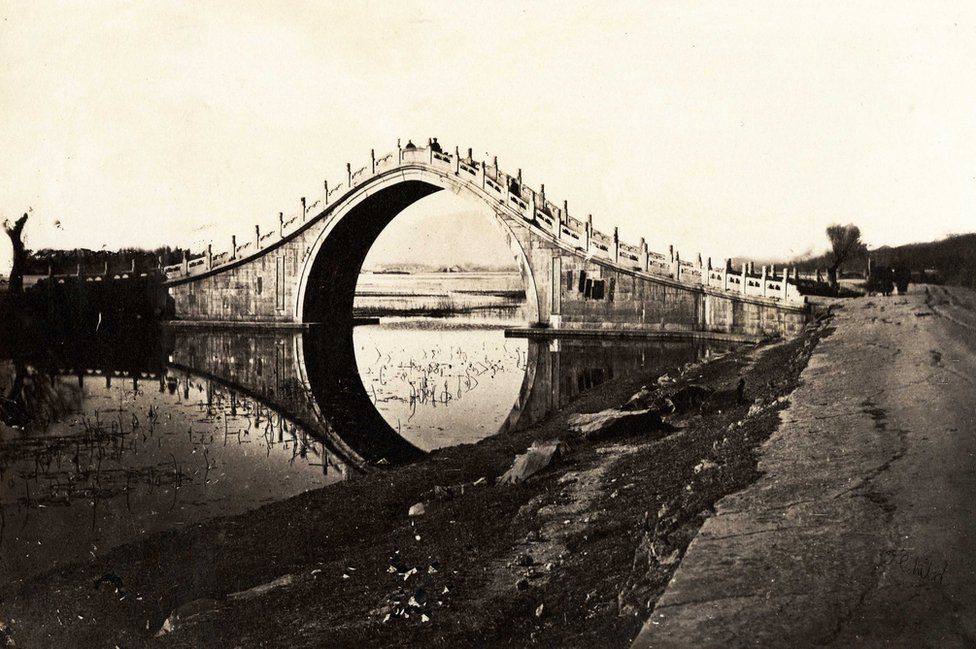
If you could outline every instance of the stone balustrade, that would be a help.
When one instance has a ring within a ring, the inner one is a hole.
[[[281,212],[277,225],[261,235],[259,225],[252,240],[239,246],[233,241],[230,251],[195,258],[162,269],[165,279],[172,281],[203,274],[252,257],[290,237],[329,208],[338,193],[351,191],[376,175],[407,165],[422,165],[456,174],[464,181],[473,184],[540,230],[564,244],[589,256],[634,271],[750,296],[802,304],[804,300],[795,286],[796,274],[787,270],[776,276],[769,268],[758,274],[746,267],[735,272],[727,262],[724,268],[714,268],[681,260],[675,251],[664,254],[649,250],[643,239],[636,245],[620,241],[616,234],[609,235],[593,228],[591,215],[585,222],[570,215],[566,203],[561,208],[546,199],[543,185],[538,192],[523,184],[520,173],[513,177],[498,168],[497,158],[490,163],[473,160],[470,148],[465,158],[458,152],[437,151],[429,145],[425,147],[399,147],[397,151],[378,157],[372,151],[370,164],[354,170],[347,164],[346,184],[331,185],[324,181],[322,197],[308,204],[304,198],[297,214],[287,217]]]

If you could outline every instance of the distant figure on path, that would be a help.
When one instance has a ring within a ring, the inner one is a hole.
[[[894,271],[890,268],[886,268],[882,270],[881,285],[881,291],[884,296],[888,296],[892,294],[894,287]]]

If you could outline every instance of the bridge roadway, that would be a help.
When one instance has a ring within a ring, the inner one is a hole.
[[[215,252],[212,244],[203,255],[164,269],[165,282],[178,319],[217,322],[338,323],[350,321],[356,284],[366,254],[384,228],[406,207],[437,191],[449,190],[485,206],[510,246],[524,281],[532,326],[559,331],[624,331],[671,334],[710,333],[746,336],[791,335],[803,327],[809,310],[788,271],[744,266],[735,271],[728,260],[717,268],[700,257],[692,264],[672,248],[665,254],[650,251],[644,240],[633,246],[593,228],[591,216],[582,221],[546,198],[544,185],[538,192],[523,184],[520,171],[514,176],[502,172],[497,165],[474,160],[469,149],[467,156],[443,152],[436,143],[420,149],[410,144],[354,170],[348,164],[346,182],[332,187],[325,181],[321,198],[311,203],[302,197],[300,212],[287,218],[282,212],[272,228],[255,227],[251,236],[232,238],[228,251]]]

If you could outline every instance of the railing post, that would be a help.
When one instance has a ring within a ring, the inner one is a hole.
[[[255,252],[261,248],[260,235],[260,229],[259,225],[255,225],[255,237],[254,241],[255,245]]]
[[[613,247],[612,258],[615,263],[619,263],[619,230],[615,225],[613,233]]]
[[[741,278],[740,291],[743,295],[747,294],[748,263],[744,262],[742,263]]]
[[[761,282],[762,296],[765,297],[767,296],[767,281],[768,277],[767,272],[767,268],[764,264],[761,268]]]
[[[232,235],[232,244],[231,248],[230,259],[233,260],[237,258],[237,254],[236,235]]]
[[[455,175],[458,175],[460,170],[460,154],[459,149],[456,145],[455,149],[454,164],[454,171]]]
[[[428,154],[428,160],[429,164],[433,164],[433,156],[432,141],[429,137],[428,140],[428,144],[427,148]]]
[[[208,244],[207,249],[206,259],[207,269],[209,270],[213,268],[213,263],[212,244]]]
[[[329,201],[329,190],[328,181],[327,179],[323,181],[324,187],[324,205],[328,205]]]
[[[403,150],[401,144],[401,140],[399,137],[397,140],[398,163],[399,164],[401,164],[403,160]]]
[[[587,254],[589,254],[591,241],[592,237],[592,214],[588,214],[587,220],[585,226],[585,250]]]
[[[545,189],[545,185],[544,184],[540,184],[540,200],[542,207],[543,211],[545,209],[546,205]]]
[[[284,223],[283,212],[279,212],[279,237],[282,238],[284,237]]]
[[[306,197],[302,196],[300,200],[302,208],[302,221],[304,222],[307,217],[307,204]]]
[[[536,201],[535,197],[536,195],[534,191],[530,191],[529,196],[529,200],[527,201],[526,216],[527,220],[531,222],[535,222],[536,205]]]
[[[782,301],[786,301],[788,298],[789,289],[790,269],[789,267],[785,267],[783,271],[783,277],[781,287],[781,297]]]
[[[182,273],[185,275],[189,274],[189,269],[188,265],[189,261],[187,252],[184,250],[182,261]]]
[[[673,263],[675,258],[675,253],[674,249],[673,244],[669,244],[669,255],[670,263],[674,264]]]
[[[351,163],[347,162],[346,166],[347,170],[347,185],[351,190],[352,186],[352,180]]]
[[[480,161],[479,167],[480,185],[482,189],[486,189],[486,166],[484,161]]]
[[[640,268],[643,272],[649,272],[649,255],[648,246],[644,238],[642,236],[640,242],[640,252],[639,254],[640,258],[639,262]]]
[[[728,290],[728,276],[731,269],[731,260],[727,258],[725,261],[722,272],[722,289],[726,291]]]
[[[371,174],[375,174],[376,170],[376,166],[375,149],[371,149]]]

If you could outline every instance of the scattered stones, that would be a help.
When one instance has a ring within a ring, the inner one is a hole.
[[[578,414],[571,417],[568,422],[571,430],[578,433],[588,440],[609,438],[619,436],[657,431],[671,432],[677,429],[662,420],[661,414],[654,409],[627,411],[619,409],[609,409],[594,413]]]
[[[210,617],[218,607],[219,603],[213,599],[201,598],[182,605],[174,610],[166,619],[157,633],[156,637],[164,636],[190,624],[196,624]]]
[[[535,562],[531,555],[527,553],[523,553],[518,556],[515,561],[515,565],[523,567],[527,567],[531,566],[535,564]]]
[[[408,514],[411,517],[423,516],[426,512],[424,503],[420,502],[410,507]]]
[[[549,467],[561,458],[566,446],[556,440],[531,446],[524,454],[517,456],[511,468],[498,479],[499,484],[517,484],[526,480]]]
[[[296,579],[294,575],[288,574],[271,581],[243,591],[232,593],[228,595],[228,599],[237,600],[249,599],[261,596],[275,589],[285,586],[291,585]]]
[[[719,468],[719,465],[709,459],[705,458],[700,461],[694,468],[694,473],[699,474]]]
[[[0,620],[0,647],[5,648],[11,648],[16,647],[12,634],[10,626],[2,620]]]
[[[703,404],[713,396],[714,391],[701,385],[692,384],[681,387],[667,398],[671,405],[671,413],[679,415],[692,410],[700,409]]]

